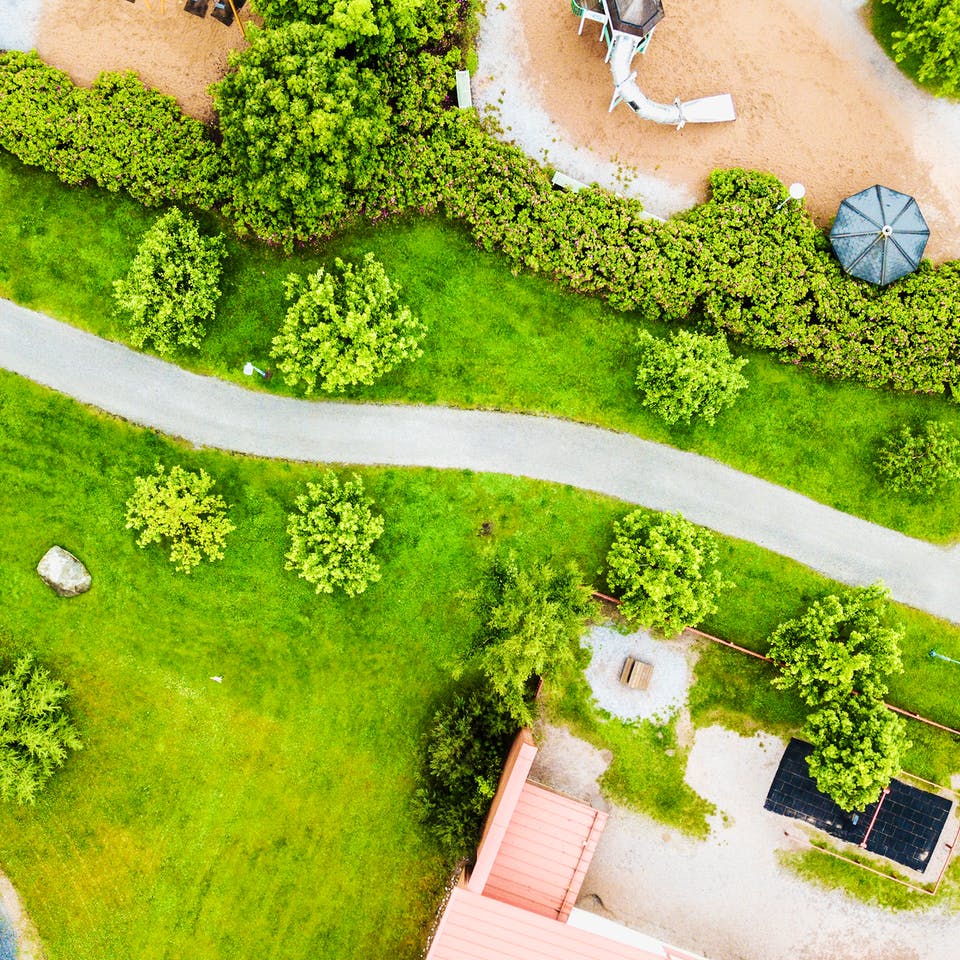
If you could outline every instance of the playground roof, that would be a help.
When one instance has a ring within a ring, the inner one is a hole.
[[[641,36],[646,36],[661,19],[665,16],[661,0],[603,0],[610,18],[613,29],[619,32]]]

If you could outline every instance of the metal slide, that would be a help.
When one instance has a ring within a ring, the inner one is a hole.
[[[630,69],[636,50],[637,37],[613,31],[613,41],[609,61],[615,87],[614,97],[611,102],[611,111],[619,102],[624,101],[639,117],[658,123],[673,125],[679,130],[687,123],[708,123],[732,121],[737,119],[732,99],[728,93],[682,102],[678,96],[672,104],[657,103],[645,96],[635,81],[636,72]]]

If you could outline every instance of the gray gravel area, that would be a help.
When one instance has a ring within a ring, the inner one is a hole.
[[[38,28],[41,16],[42,0],[0,0],[0,50],[18,50],[29,51],[36,46]]]
[[[205,446],[268,457],[334,463],[427,466],[509,474],[571,485],[660,510],[679,511],[695,522],[797,560],[849,585],[883,580],[897,600],[960,623],[960,550],[922,542],[854,517],[704,457],[599,428],[551,418],[437,407],[368,405],[296,400],[194,374],[0,299],[0,366],[120,417]]]

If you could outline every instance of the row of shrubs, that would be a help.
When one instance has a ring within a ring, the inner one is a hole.
[[[442,110],[441,88],[452,85],[456,56],[424,53],[408,58],[392,89],[406,91],[393,107],[391,133],[363,155],[362,177],[355,163],[339,184],[343,196],[313,198],[314,187],[330,192],[331,182],[319,169],[299,179],[297,147],[280,184],[271,168],[261,179],[237,162],[244,175],[224,174],[232,165],[201,125],[182,116],[172,99],[145,90],[132,75],[104,75],[91,90],[82,90],[31,54],[0,54],[0,144],[26,162],[41,166],[73,184],[88,178],[111,189],[123,188],[148,204],[177,199],[202,207],[223,204],[241,228],[288,243],[328,233],[346,216],[382,217],[409,210],[440,210],[467,223],[481,248],[501,250],[517,267],[543,273],[577,291],[604,297],[613,307],[667,320],[695,317],[751,346],[770,351],[782,361],[807,365],[828,376],[923,393],[954,395],[960,358],[960,263],[949,263],[935,270],[928,266],[883,290],[846,276],[830,252],[825,236],[801,210],[781,203],[784,186],[771,175],[740,170],[717,171],[710,177],[711,199],[667,224],[645,218],[640,202],[595,190],[571,194],[552,189],[545,171],[517,149],[496,139],[471,111]],[[218,101],[229,101],[229,77]],[[243,94],[233,90],[232,110]]]

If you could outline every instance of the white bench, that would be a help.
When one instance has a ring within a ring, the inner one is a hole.
[[[588,187],[588,185],[569,176],[557,170],[553,176],[551,181],[553,185],[575,192]]]
[[[472,97],[470,83],[470,73],[466,70],[458,70],[456,73],[456,87],[458,107],[462,109],[467,109],[472,107]]]

